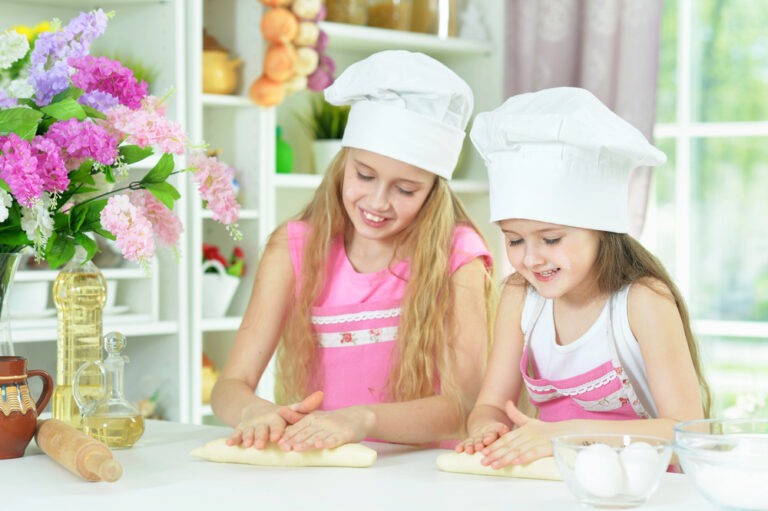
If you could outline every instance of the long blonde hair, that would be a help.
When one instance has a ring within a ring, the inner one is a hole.
[[[596,278],[599,291],[606,294],[613,294],[637,280],[650,277],[661,282],[669,289],[682,320],[686,340],[700,388],[705,417],[709,417],[711,405],[711,392],[702,370],[698,346],[691,328],[689,313],[679,290],[660,261],[636,240],[628,234],[603,231],[598,231],[599,239],[598,254],[595,263],[597,274]],[[514,285],[528,284],[522,276],[515,274],[506,281]],[[655,292],[662,294],[662,290],[652,286]]]
[[[454,229],[459,222],[469,225],[480,234],[444,178],[438,177],[416,218],[399,236],[394,253],[408,255],[410,276],[404,292],[396,344],[386,390],[389,398],[395,401],[405,401],[433,395],[438,387],[441,394],[450,396],[460,403],[460,395],[449,370],[455,361],[455,344],[449,324],[454,299],[449,270],[451,248]],[[311,324],[311,308],[324,287],[329,249],[339,235],[349,236],[353,227],[342,203],[342,186],[348,152],[346,148],[337,154],[311,201],[297,217],[310,225],[299,279],[301,286],[292,308],[278,351],[276,396],[279,403],[294,402],[307,396],[310,372],[317,369],[316,341]],[[485,301],[487,320],[487,339],[490,344],[495,297],[494,278],[491,269],[485,279]]]

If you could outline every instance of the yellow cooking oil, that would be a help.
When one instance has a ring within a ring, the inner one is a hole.
[[[112,448],[127,448],[132,446],[142,435],[144,431],[144,420],[141,415],[123,416],[98,415],[88,416],[83,419],[84,432],[90,436],[104,443]]]
[[[85,251],[78,246],[74,258],[60,271],[55,280],[53,290],[54,302],[57,309],[57,360],[56,387],[54,391],[52,416],[81,430],[81,415],[72,393],[72,379],[78,368],[85,362],[101,360],[102,314],[106,299],[107,289],[106,282],[102,274],[92,262],[85,262]],[[81,376],[80,384],[84,395],[97,396],[101,385],[101,374],[97,367],[92,367]]]

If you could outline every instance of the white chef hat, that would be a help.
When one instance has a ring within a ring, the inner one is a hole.
[[[405,162],[450,180],[459,157],[467,123],[473,108],[473,96],[470,87],[457,75],[443,64],[424,54],[405,51],[382,51],[349,66],[325,92],[325,99],[333,105],[352,105],[342,142],[343,146],[367,150]]]
[[[636,167],[661,165],[666,161],[666,156],[646,140],[638,130],[610,110],[585,89],[561,87],[513,96],[495,110],[478,114],[470,134],[473,143],[485,161],[489,178],[491,221],[518,218],[605,231],[624,233],[628,231],[628,185],[630,172]]]

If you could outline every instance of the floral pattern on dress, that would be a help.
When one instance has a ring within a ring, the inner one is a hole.
[[[382,329],[380,328],[376,328],[374,329],[370,329],[368,332],[369,336],[369,340],[376,343],[380,341],[381,339],[382,333]]]
[[[340,333],[341,337],[340,343],[344,344],[355,343],[352,333],[348,332]]]

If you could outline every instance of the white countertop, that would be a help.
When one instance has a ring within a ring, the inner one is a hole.
[[[329,510],[354,509],[358,511],[429,509],[472,511],[477,509],[538,510],[556,511],[582,509],[562,482],[444,473],[436,468],[435,459],[443,451],[431,449],[423,450],[388,444],[369,443],[380,453],[377,462],[370,468],[280,468],[214,463],[190,457],[188,452],[210,440],[229,435],[228,428],[148,421],[146,433],[132,449],[115,451],[115,457],[124,467],[123,477],[115,483],[89,483],[77,477],[46,456],[32,443],[23,458],[0,461],[0,504],[2,509],[11,509],[11,504],[24,504],[24,509],[76,509],[80,511],[111,511],[119,508],[137,511],[161,509],[196,510],[216,510],[216,506],[233,505],[249,510],[291,510],[296,509]],[[658,491],[641,510],[710,511],[716,509],[697,493],[685,475],[665,474]]]

